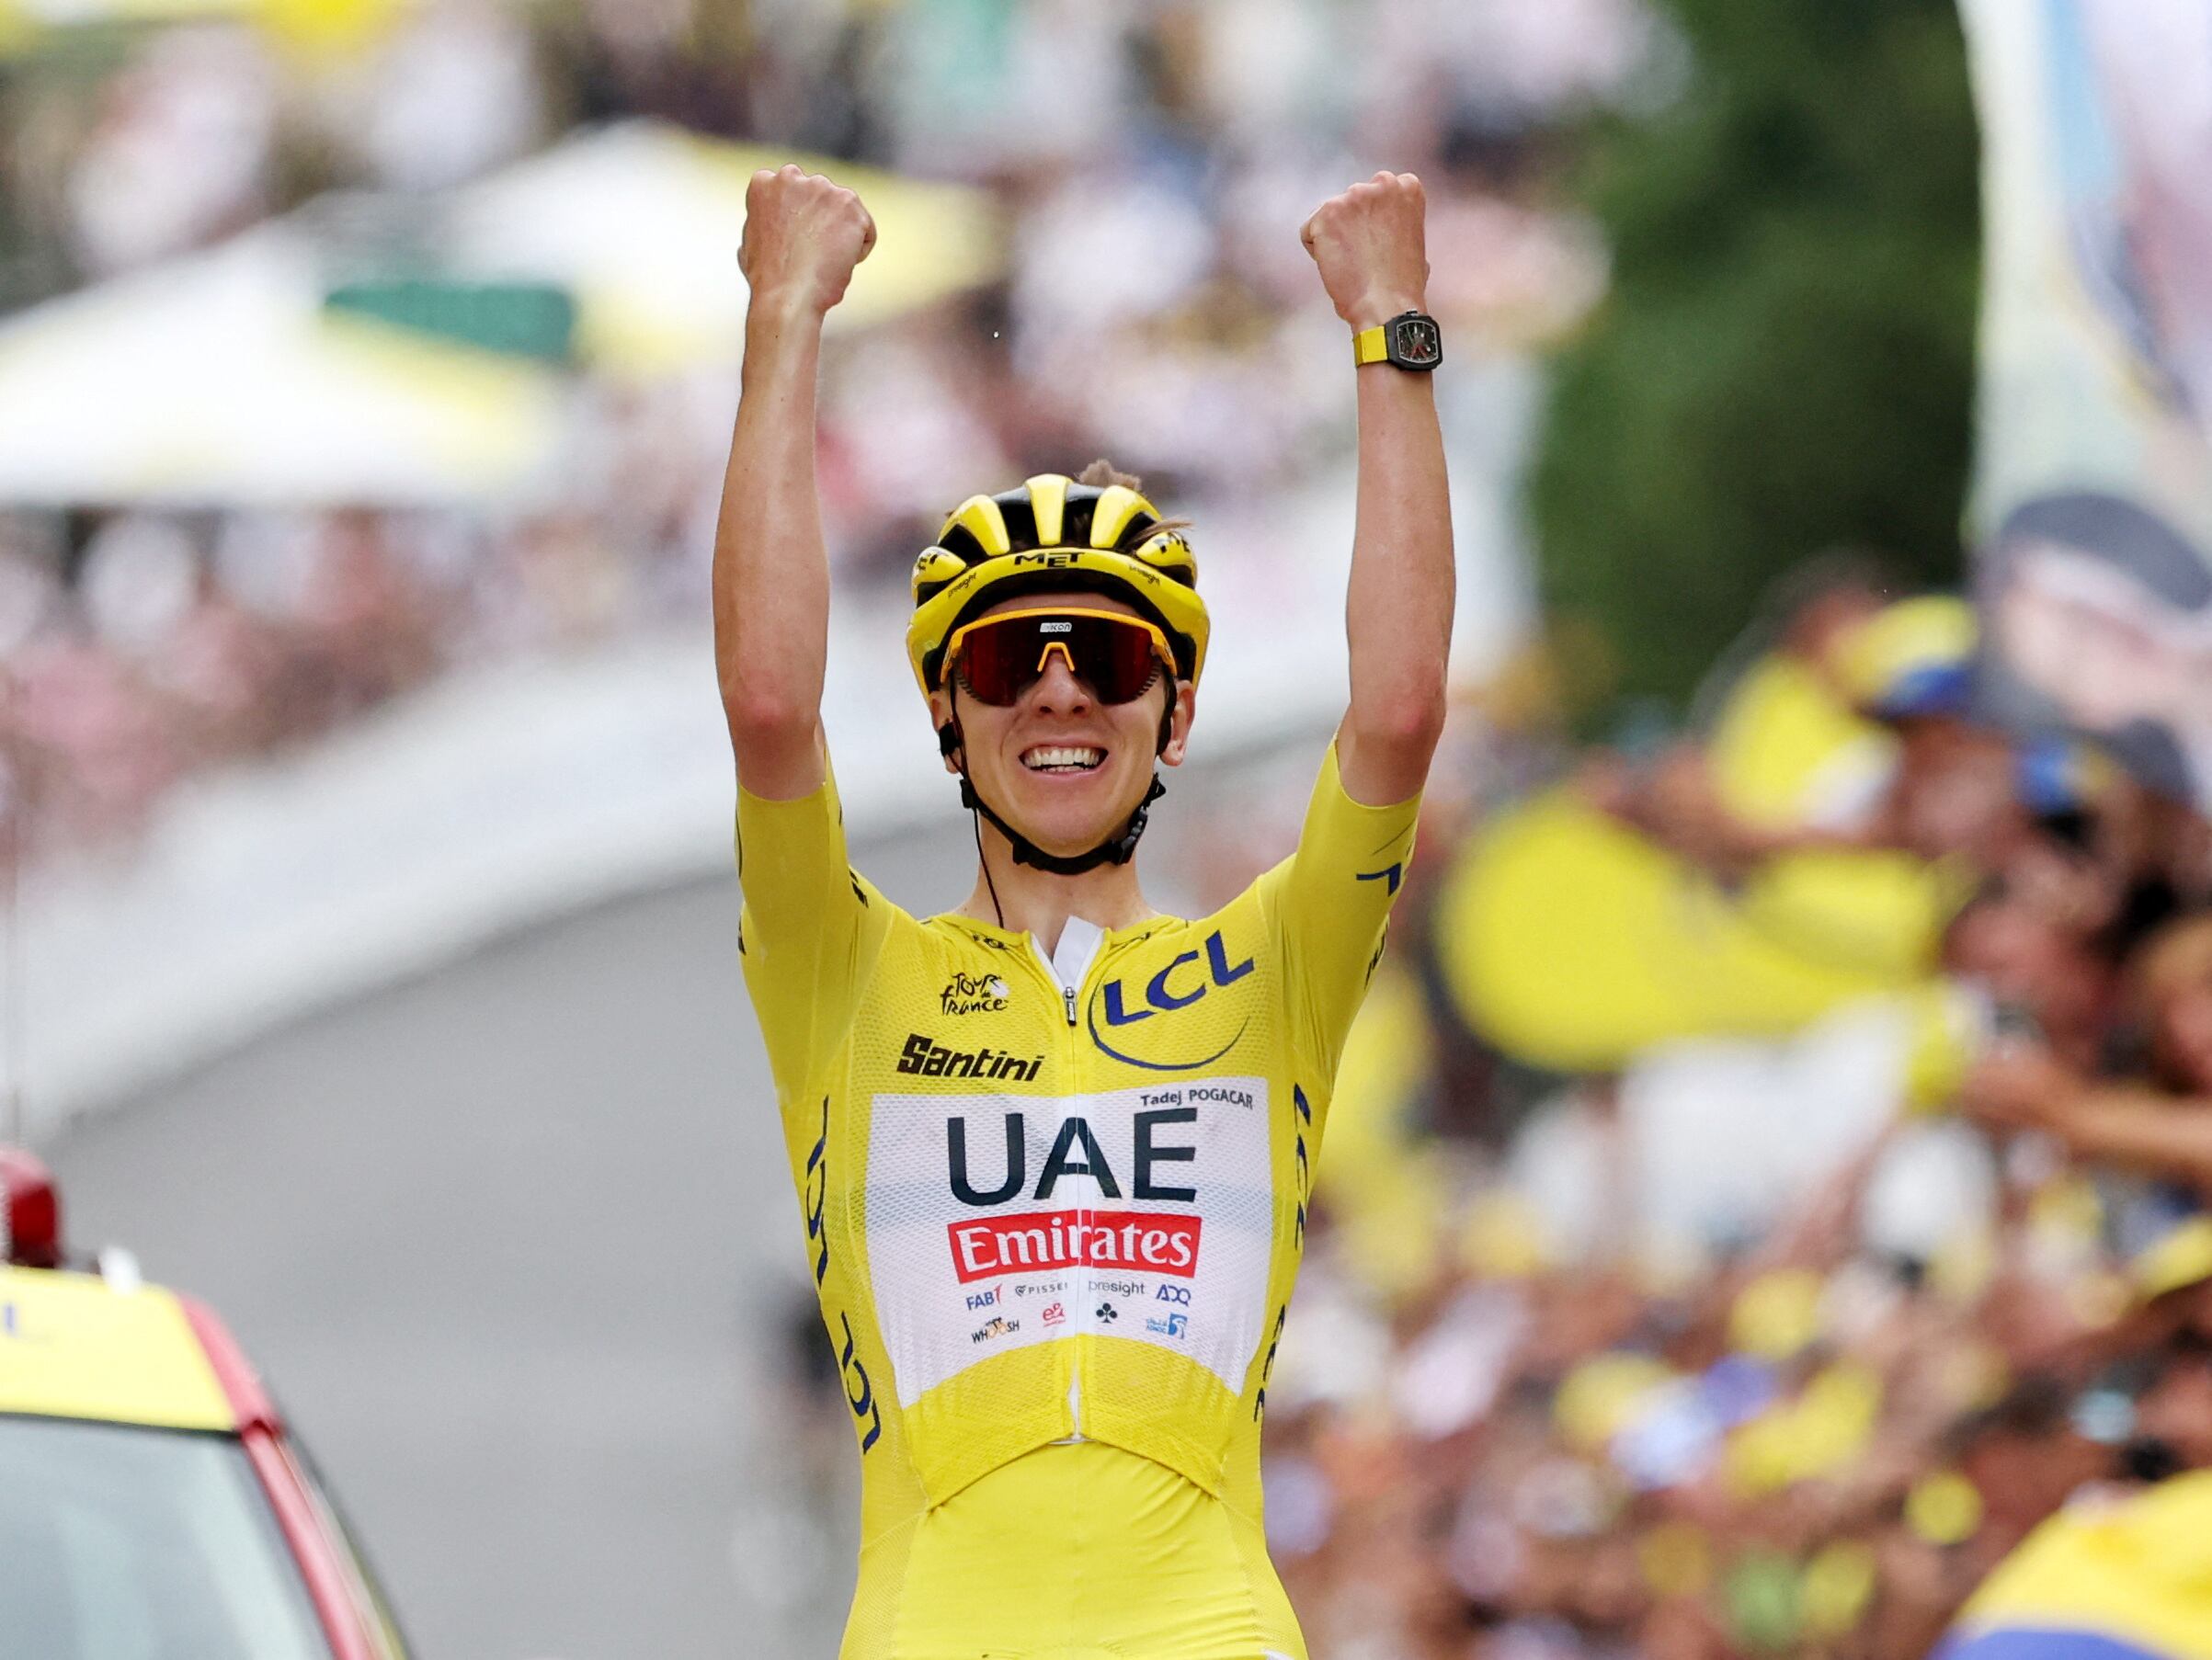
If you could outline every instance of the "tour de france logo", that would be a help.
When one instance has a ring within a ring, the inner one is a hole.
[[[1001,1010],[1009,1006],[1009,990],[1004,979],[995,976],[961,972],[955,974],[941,993],[941,1012],[947,1016]]]

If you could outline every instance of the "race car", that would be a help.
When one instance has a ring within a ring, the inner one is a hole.
[[[369,1573],[254,1370],[215,1314],[192,1299],[141,1281],[130,1259],[110,1252],[90,1271],[71,1268],[63,1245],[58,1196],[47,1169],[28,1153],[0,1144],[0,1654],[59,1660],[407,1660],[405,1645]]]

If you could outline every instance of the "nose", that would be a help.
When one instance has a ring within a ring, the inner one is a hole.
[[[1043,668],[1028,694],[1032,712],[1073,715],[1089,712],[1096,699],[1090,688],[1071,672],[1065,651],[1053,651],[1047,654]]]

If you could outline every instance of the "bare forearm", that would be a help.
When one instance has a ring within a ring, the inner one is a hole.
[[[819,779],[787,776],[801,758],[787,753],[811,735],[821,701],[826,660],[829,585],[815,476],[816,392],[821,319],[758,307],[748,321],[742,387],[716,533],[713,564],[713,605],[717,660],[724,702],[743,780],[771,794],[805,793]]]
[[[739,263],[749,289],[742,386],[713,550],[713,597],[719,681],[741,785],[757,794],[783,801],[807,795],[821,784],[824,769],[819,718],[827,651],[829,581],[815,483],[816,384],[823,323],[875,240],[873,223],[855,194],[794,165],[755,173],[749,186]]]
[[[2054,1124],[2054,1131],[2078,1154],[2172,1178],[2212,1191],[2212,1102],[2179,1100],[2138,1089],[2109,1088],[2092,1091]]]
[[[1443,721],[1455,578],[1445,456],[1430,376],[1372,364],[1357,370],[1359,425],[1357,517],[1347,605],[1351,702],[1345,724],[1354,756],[1341,753],[1347,784],[1356,798],[1375,802],[1401,800],[1420,790]]]

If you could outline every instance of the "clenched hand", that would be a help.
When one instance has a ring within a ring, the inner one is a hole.
[[[1429,271],[1424,238],[1425,196],[1420,182],[1413,174],[1381,172],[1324,202],[1303,226],[1302,240],[1314,259],[1337,314],[1356,330],[1380,324],[1408,310],[1423,310]]]
[[[794,314],[822,316],[843,297],[855,268],[873,247],[875,224],[855,192],[791,164],[779,169],[756,172],[747,191],[747,216],[738,258],[755,308],[770,307]]]

